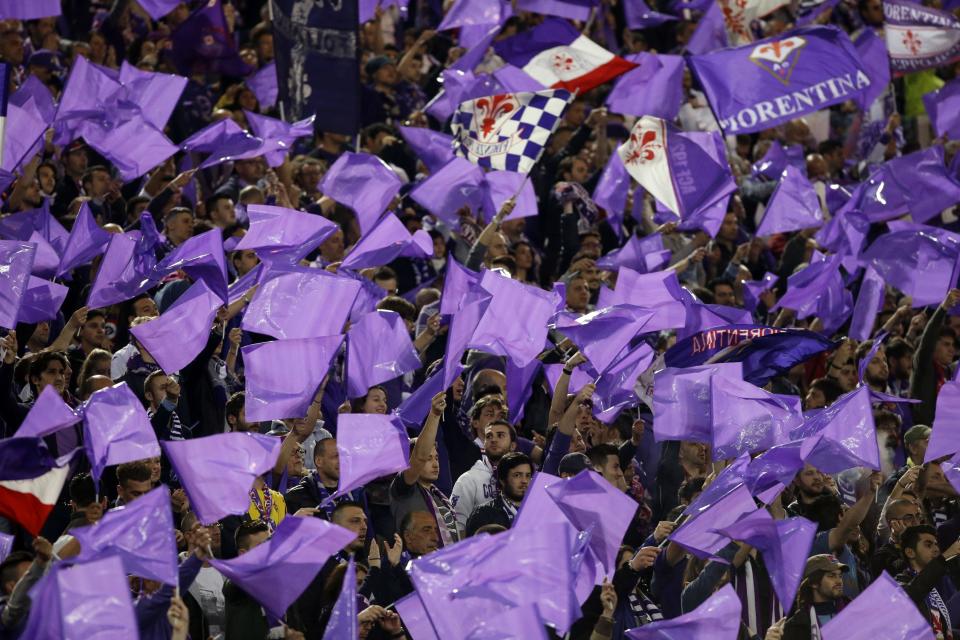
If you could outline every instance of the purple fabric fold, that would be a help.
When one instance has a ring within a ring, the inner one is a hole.
[[[347,335],[347,385],[348,397],[353,398],[365,395],[371,387],[399,377],[422,366],[403,318],[397,312],[381,310],[367,314],[351,326]]]

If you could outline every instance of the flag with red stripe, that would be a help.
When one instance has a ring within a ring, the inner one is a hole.
[[[37,536],[59,497],[70,472],[70,462],[73,454],[69,454],[60,460],[54,459],[40,438],[8,438],[0,442],[0,515],[18,523],[32,535]]]

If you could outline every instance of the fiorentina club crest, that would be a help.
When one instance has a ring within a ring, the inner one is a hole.
[[[512,123],[520,107],[518,102],[513,94],[501,94],[477,99],[474,104],[471,134],[464,142],[471,152],[478,156],[483,157],[503,153],[513,144],[516,131],[514,126],[505,127],[508,123]]]
[[[750,54],[749,59],[782,83],[788,85],[793,72],[796,67],[800,51],[806,44],[806,40],[798,35],[766,43],[756,46]]]
[[[643,165],[656,159],[664,150],[663,132],[659,129],[650,128],[632,132],[627,143],[623,160],[625,165]]]

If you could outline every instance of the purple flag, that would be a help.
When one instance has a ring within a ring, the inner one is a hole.
[[[751,166],[751,176],[760,177],[772,180],[780,180],[784,171],[791,165],[805,175],[806,170],[803,149],[798,145],[794,145],[784,148],[779,141],[773,140],[764,156]]]
[[[720,201],[724,204],[737,187],[725,157],[716,158],[716,147],[720,139],[718,134],[694,135],[680,131],[660,118],[644,116],[634,125],[629,138],[617,151],[628,172],[648,192],[684,221],[693,220]]]
[[[719,460],[734,458],[742,454],[766,449],[790,441],[790,432],[801,425],[803,419],[800,404],[800,398],[795,396],[778,396],[751,384],[735,378],[716,375],[710,378],[710,401],[712,421],[712,432],[713,458]]]
[[[876,469],[880,468],[878,448],[873,417],[869,387],[862,386],[842,396],[826,409],[806,418],[802,426],[791,434],[794,439],[805,438],[801,448],[801,458],[825,473],[835,473],[854,467],[860,466]]]
[[[493,296],[467,345],[491,354],[507,356],[519,367],[524,367],[537,357],[543,349],[547,339],[547,323],[558,304],[555,293],[545,291],[502,276],[492,271],[484,271],[479,286]],[[524,318],[524,322],[515,322],[516,318]]]
[[[560,510],[578,530],[591,531],[589,545],[594,555],[602,564],[606,575],[614,573],[619,548],[638,505],[631,497],[611,485],[600,475],[590,470],[585,470],[571,478],[561,480],[546,487],[546,491]]]
[[[336,224],[321,216],[297,210],[276,206],[253,204],[246,209],[250,220],[250,226],[247,232],[236,246],[234,250],[259,250],[258,255],[263,259],[282,258],[287,261],[296,262],[304,257],[338,229]]]
[[[84,405],[84,447],[92,466],[92,474],[98,481],[105,466],[160,456],[160,449],[156,436],[142,404],[126,384],[122,382],[95,392]]]
[[[194,439],[171,441],[163,441],[161,445],[165,454],[176,472],[190,501],[191,509],[202,523],[211,524],[226,516],[246,513],[250,503],[249,493],[255,479],[273,468],[280,453],[281,439],[255,433],[224,433]]]
[[[677,17],[653,11],[643,0],[627,0],[624,4],[624,12],[628,28],[633,29],[646,29],[656,27],[669,21],[677,20]],[[672,119],[674,116],[667,116]]]
[[[480,281],[480,274],[461,265],[451,255],[446,264],[446,272],[440,306],[440,313],[444,315],[451,315],[461,308],[461,304],[468,291]]]
[[[840,210],[816,233],[815,238],[821,247],[839,254],[856,256],[860,253],[870,226],[870,222],[862,212]]]
[[[677,338],[681,340],[703,331],[719,327],[748,324],[752,321],[752,314],[748,311],[725,305],[705,304],[695,301],[686,301],[685,305],[687,312],[686,322],[682,330],[677,331]]]
[[[357,614],[356,574],[353,554],[348,559],[347,568],[343,575],[341,591],[332,608],[323,636],[323,640],[337,640],[359,638]]]
[[[737,593],[731,585],[727,584],[712,595],[693,611],[671,619],[657,620],[643,626],[626,631],[626,636],[631,640],[695,640],[708,637],[714,640],[735,640],[739,637],[742,605]]]
[[[685,296],[674,269],[642,274],[628,268],[621,267],[614,292],[606,304],[636,304],[641,301],[644,307],[654,309],[658,315],[658,325],[662,328],[672,328],[681,327],[685,324],[686,309],[681,301]]]
[[[31,160],[39,149],[37,144],[49,125],[49,121],[45,120],[33,97],[29,95],[23,105],[18,105],[11,99],[6,108],[5,128],[3,142],[4,151],[0,168],[4,171],[12,173]]]
[[[598,268],[615,271],[622,267],[626,267],[640,273],[646,273],[659,270],[666,266],[672,252],[663,248],[662,237],[657,233],[642,238],[632,235],[621,248],[610,252],[595,262]]]
[[[589,19],[592,10],[600,3],[596,0],[518,0],[517,8],[521,11],[557,16],[574,20],[585,21]]]
[[[656,355],[651,347],[645,343],[641,343],[623,356],[603,372],[596,382],[593,413],[602,423],[611,424],[623,409],[637,405],[639,400],[635,390],[639,377],[652,368],[652,364]]]
[[[766,236],[823,225],[823,216],[817,194],[813,186],[803,173],[791,165],[788,165],[768,202],[765,212],[756,232],[756,236]]]
[[[953,80],[938,90],[924,95],[923,101],[937,136],[949,139],[960,139],[960,81]]]
[[[214,122],[191,135],[180,144],[181,150],[198,153],[209,153],[213,154],[200,166],[204,168],[226,160],[225,156],[236,157],[240,155],[253,154],[249,157],[255,157],[255,151],[261,147],[262,141],[246,132],[233,119],[222,119]]]
[[[320,189],[323,194],[350,208],[355,212],[362,233],[366,234],[371,230],[397,194],[402,186],[401,182],[392,169],[376,156],[364,153],[344,152],[328,170],[320,184]]]
[[[269,108],[276,104],[278,93],[278,86],[276,66],[276,62],[270,62],[248,77],[244,82],[247,86],[256,96],[261,108]]]
[[[157,128],[140,117],[135,117],[124,122],[117,123],[112,126],[101,126],[94,122],[85,123],[82,129],[83,138],[97,151],[112,163],[125,181],[130,181],[144,174],[174,154],[178,148]]]
[[[890,60],[884,40],[872,29],[862,29],[853,43],[859,57],[863,64],[866,73],[870,80],[870,86],[864,91],[862,103],[865,107],[869,108],[877,98],[883,95],[890,82]]]
[[[525,175],[516,172],[492,170],[486,173],[484,199],[483,207],[486,221],[491,221],[507,200],[515,196],[515,208],[504,220],[514,220],[519,218],[536,216],[538,212],[538,207],[532,183]]]
[[[877,316],[884,303],[885,291],[884,281],[873,267],[867,265],[854,309],[848,336],[856,340],[866,340],[871,337]]]
[[[631,341],[640,333],[647,333],[652,330],[647,327],[654,314],[644,309],[627,305],[614,305],[577,317],[563,313],[559,314],[555,327],[557,331],[574,342],[597,372],[603,372],[624,353]]]
[[[47,573],[30,591],[32,604],[22,637],[38,640],[52,640],[90,638],[138,638],[139,632],[126,574],[120,557],[113,556],[79,564],[53,563]]]
[[[801,441],[795,441],[772,448],[750,461],[745,473],[745,477],[748,487],[755,496],[769,490],[780,491],[792,482],[797,472],[804,467],[804,463],[800,456]]]
[[[160,316],[146,323],[131,328],[130,332],[155,360],[166,373],[171,374],[178,372],[192,362],[204,348],[208,342],[213,321],[223,301],[210,290],[204,280],[199,280],[192,285]]]
[[[407,396],[393,412],[409,429],[418,430],[427,416],[430,409],[433,396],[444,390],[443,385],[444,372],[441,368],[423,382],[417,389]],[[455,377],[459,374],[459,369]]]
[[[743,281],[743,294],[744,308],[751,312],[756,310],[759,303],[760,295],[765,291],[773,289],[780,277],[773,273],[766,272],[761,280],[755,281]]]
[[[436,30],[443,31],[467,26],[490,25],[500,25],[512,12],[508,5],[501,0],[456,0],[445,14]]]
[[[906,0],[888,0],[884,5],[884,33],[890,57],[890,68],[897,76],[925,69],[949,65],[960,56],[960,22],[951,12],[939,10]]]
[[[343,336],[329,336],[327,337],[282,340],[248,345],[242,349],[246,381],[246,419],[250,421],[263,421],[277,419],[298,418],[306,416],[317,390],[330,368],[331,361],[336,355],[343,341]]]
[[[728,537],[716,532],[733,524],[744,516],[758,510],[750,492],[744,485],[740,485],[695,516],[685,521],[670,535],[670,539],[698,557],[706,559],[720,551],[729,541]]]
[[[232,304],[238,300],[255,285],[260,284],[262,277],[266,271],[264,264],[260,263],[245,274],[230,284],[228,291],[228,304]]]
[[[210,563],[226,577],[241,588],[264,607],[268,614],[278,619],[284,616],[288,607],[294,602],[314,579],[329,558],[356,538],[356,533],[318,518],[308,517],[289,517],[282,520],[270,539],[238,557],[228,560],[211,559]]]
[[[872,640],[878,638],[909,638],[913,640],[934,640],[934,635],[927,617],[918,611],[910,597],[904,592],[899,584],[884,571],[857,597],[821,628],[823,640]]]
[[[44,437],[81,421],[82,417],[79,413],[66,404],[53,385],[47,385],[38,397],[16,432],[14,437]]]
[[[491,296],[478,287],[464,299],[462,306],[451,319],[444,356],[442,388],[448,388],[458,376],[461,369],[460,362],[470,340],[488,309],[491,303]]]
[[[719,3],[709,2],[695,30],[686,46],[686,50],[691,54],[702,55],[727,46],[728,42],[723,13]]]
[[[35,323],[55,318],[68,293],[68,287],[30,275],[27,288],[23,298],[21,306],[17,314],[17,322]]]
[[[505,373],[507,380],[507,394],[509,419],[517,423],[523,418],[525,406],[532,394],[532,383],[541,370],[542,364],[538,359],[523,367],[516,367],[511,360],[506,359]]]
[[[3,239],[0,243],[0,327],[11,329],[16,327],[18,313],[28,287],[30,275],[36,253],[36,246],[30,243]]]
[[[622,213],[626,207],[630,184],[630,177],[620,158],[619,154],[612,154],[602,172],[592,195],[595,204],[605,209],[613,227],[619,233],[620,222],[622,221]]]
[[[125,61],[121,65],[119,80],[123,85],[123,91],[119,98],[136,104],[143,119],[159,131],[163,130],[187,83],[187,78],[172,74],[145,72]]]
[[[406,630],[417,640],[440,640],[435,631],[421,599],[416,591],[394,602],[394,607],[401,619]]]
[[[770,573],[771,582],[780,602],[785,603],[793,602],[804,571],[805,566],[818,525],[805,518],[797,517],[777,521],[764,509],[759,509],[734,524],[726,527],[720,532],[732,540],[745,542],[758,550],[762,555],[764,562]]]
[[[654,379],[653,416],[657,427],[654,431],[655,441],[674,440],[688,440],[706,443],[711,442],[711,422],[710,381],[715,375],[736,379],[742,379],[742,366],[739,362],[731,363],[705,365],[680,369],[667,367],[656,372]]]
[[[944,456],[953,454],[960,450],[960,410],[960,382],[954,381],[947,381],[942,386],[937,396],[935,416],[924,462],[929,462]]]
[[[60,98],[56,113],[54,143],[60,145],[65,145],[84,133],[85,122],[91,118],[103,118],[106,105],[113,102],[112,98],[121,92],[122,87],[116,74],[112,77],[105,72],[104,68],[94,64],[81,56],[74,64]]]
[[[627,56],[626,59],[639,65],[618,79],[604,103],[612,112],[641,117],[647,115],[671,121],[675,119],[683,101],[683,88],[682,83],[684,68],[683,56],[643,52]],[[633,0],[641,5],[647,13],[653,16],[662,16],[652,11],[640,0]],[[667,20],[676,20],[671,16],[663,16]],[[625,7],[632,6],[629,1]]]
[[[412,343],[409,332],[403,319],[397,312],[379,310],[367,314],[351,326],[347,335],[347,383],[348,397],[353,398],[365,395],[370,387],[392,380],[422,366],[417,352]]]
[[[399,131],[418,159],[422,161],[431,174],[436,173],[448,162],[454,158],[452,147],[453,140],[452,136],[426,128],[400,126]]]
[[[707,511],[733,491],[743,486],[750,464],[750,458],[749,454],[744,454],[722,470],[716,477],[683,511],[682,515],[693,518]]]
[[[854,196],[857,200],[858,207],[872,223],[889,220],[909,212],[914,222],[925,222],[960,201],[960,181],[949,175],[946,170],[943,147],[937,145],[890,160],[872,171],[867,181],[861,184]]]
[[[322,337],[341,333],[361,286],[359,282],[350,278],[332,275],[322,270],[297,268],[278,273],[268,272],[246,310],[241,325],[244,330],[261,333],[282,339]]]
[[[138,0],[138,4],[155,20],[159,20],[168,14],[180,4],[177,0]]]
[[[410,197],[432,214],[449,224],[458,225],[457,210],[464,206],[469,206],[472,211],[479,211],[483,203],[485,177],[482,169],[462,158],[454,157],[446,164],[431,174],[411,191]]]
[[[349,252],[342,262],[342,268],[354,270],[370,267],[385,265],[402,255],[413,254],[422,257],[433,256],[433,240],[426,231],[418,230],[411,234],[393,213],[387,213],[369,232],[365,234]]]
[[[72,529],[71,534],[75,536],[81,546],[81,553],[76,561],[84,562],[111,555],[118,555],[122,560],[127,573],[176,586],[178,582],[177,544],[175,539],[169,489],[163,484],[133,502],[107,511],[100,520],[93,525]]]
[[[870,86],[870,81],[856,52],[846,33],[833,26],[814,26],[803,28],[743,46],[690,57],[688,61],[694,74],[698,77],[721,127],[725,134],[748,133],[770,128],[837,103],[860,97],[863,90]],[[836,90],[823,91],[827,84]]]
[[[948,291],[956,285],[957,279],[954,270],[958,260],[958,248],[954,245],[948,244],[931,234],[915,230],[902,230],[881,235],[862,255],[864,260],[875,269],[885,282],[912,297],[912,306],[917,307],[939,304],[945,298]]]
[[[159,276],[178,270],[182,270],[195,280],[204,280],[210,290],[224,302],[227,298],[227,277],[226,262],[221,239],[222,235],[220,229],[212,229],[199,235],[193,236],[183,243],[156,265],[155,273]]]
[[[374,479],[406,469],[409,465],[409,442],[404,428],[395,416],[375,414],[349,414],[341,414],[338,419],[337,446],[340,462],[340,475],[338,489],[329,499],[344,495]]]
[[[10,553],[13,547],[15,537],[12,535],[0,533],[0,563],[2,563]]]
[[[153,286],[153,269],[155,265],[155,257],[152,252],[141,252],[145,248],[142,235],[132,232],[124,234],[111,234],[110,242],[88,296],[87,306],[91,308],[105,307],[131,298]]]
[[[826,291],[830,289],[844,290],[843,283],[839,270],[840,266],[840,257],[835,255],[819,262],[814,262],[802,270],[788,277],[788,290],[771,309],[787,308],[795,310],[798,318],[802,319],[815,314],[822,316],[824,297]]]
[[[64,251],[70,233],[49,213],[49,200],[44,199],[44,203],[40,208],[13,214],[0,219],[0,237],[10,240],[30,241],[35,232],[59,253]]]
[[[172,46],[171,50],[173,62],[180,74],[189,77],[198,72],[222,74],[240,78],[250,74],[252,70],[239,56],[232,34],[229,30],[221,0],[210,0],[195,11],[172,32],[171,37]]]
[[[18,20],[31,20],[48,17],[61,16],[61,4],[59,0],[9,0],[0,7],[0,19],[5,20],[13,19]]]
[[[743,367],[743,379],[755,385],[765,385],[772,377],[787,372],[795,365],[817,354],[836,347],[834,343],[826,337],[807,330],[787,330],[789,331],[762,334],[757,337],[752,337],[722,351],[707,360],[712,363],[729,362],[741,362]]]
[[[262,139],[263,144],[260,150],[270,168],[280,166],[291,151],[296,140],[306,137],[312,138],[314,134],[314,116],[292,123],[244,110],[246,118],[254,135]]]

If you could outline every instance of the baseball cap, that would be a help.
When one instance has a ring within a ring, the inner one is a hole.
[[[371,76],[385,66],[395,64],[393,60],[386,56],[378,56],[369,60],[364,67],[367,75]]]
[[[561,460],[558,469],[559,474],[575,475],[586,469],[591,467],[590,459],[584,454],[579,452],[567,453]]]
[[[907,430],[904,435],[903,440],[905,445],[910,445],[920,440],[929,438],[932,430],[931,427],[924,425],[915,425]]]
[[[27,62],[27,66],[36,66],[45,68],[52,71],[61,71],[63,68],[57,53],[46,49],[40,49],[31,54]]]
[[[833,554],[816,554],[807,559],[803,575],[805,579],[815,572],[822,571],[827,572],[839,569],[842,572],[847,572],[849,569],[848,565],[841,563]]]

